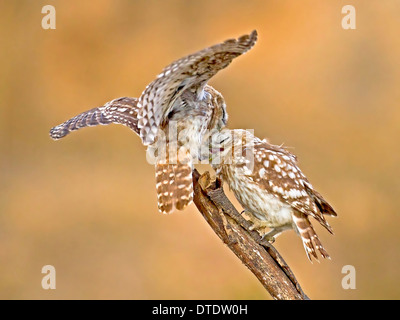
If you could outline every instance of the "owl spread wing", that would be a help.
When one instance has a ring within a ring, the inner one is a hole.
[[[51,129],[50,132],[51,139],[57,140],[64,137],[73,131],[90,126],[116,124],[122,124],[128,127],[136,133],[139,134],[138,125],[138,98],[122,97],[113,100],[100,107],[94,108],[78,115]]]
[[[250,35],[245,35],[237,39],[231,39],[187,56],[174,62],[168,66],[158,75],[157,79],[148,85],[139,99],[139,120],[138,125],[143,143],[148,145],[154,142],[161,122],[167,117],[169,110],[173,103],[185,90],[189,89],[195,91],[200,97],[206,82],[219,71],[229,65],[234,58],[246,52],[253,47],[257,39],[257,32],[253,31]]]

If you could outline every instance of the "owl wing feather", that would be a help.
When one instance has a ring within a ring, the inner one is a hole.
[[[139,120],[138,125],[143,143],[148,145],[154,142],[161,122],[167,117],[169,109],[173,103],[185,90],[189,89],[195,91],[200,97],[203,93],[204,87],[209,79],[222,69],[228,66],[234,58],[246,52],[253,47],[257,39],[257,32],[253,31],[251,34],[243,36],[237,39],[229,39],[224,42],[210,47],[175,61],[166,67],[158,76],[155,80],[148,85],[139,98]]]
[[[253,170],[247,170],[248,176],[262,188],[278,197],[281,201],[286,203],[306,216],[311,216],[319,222],[331,233],[334,232],[323,215],[324,214],[335,216],[336,214],[332,207],[325,201],[319,193],[315,191],[310,183],[297,165],[297,158],[287,150],[281,147],[273,145],[263,140],[256,138],[253,148],[254,160],[254,166]],[[249,165],[243,162],[243,166]],[[243,152],[247,151],[244,148]]]
[[[138,125],[138,99],[129,97],[121,97],[108,102],[104,105],[84,112],[72,118],[57,126],[53,127],[50,131],[50,135],[52,139],[57,140],[62,138],[69,134],[70,132],[78,130],[85,127],[101,125],[108,125],[113,123],[118,124],[122,124],[128,127],[137,134],[139,134]]]

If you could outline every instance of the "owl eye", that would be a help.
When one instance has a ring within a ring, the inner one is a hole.
[[[177,110],[174,109],[172,110],[168,113],[167,117],[169,120],[173,117]]]
[[[184,83],[183,83],[179,85],[176,90],[175,93],[179,93],[185,86]]]
[[[228,137],[224,137],[223,139],[219,141],[219,144],[223,144],[230,138]]]

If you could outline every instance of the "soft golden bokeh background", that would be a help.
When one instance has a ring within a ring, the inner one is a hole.
[[[275,244],[295,273],[307,294],[313,299],[396,299],[400,297],[399,259],[400,135],[400,4],[399,0],[305,1],[288,0],[254,1],[225,0],[189,1],[180,0],[16,1],[0,1],[0,151],[0,298],[7,299],[269,299],[269,295],[255,278],[221,242],[192,205],[185,212],[164,216],[157,212],[153,167],[146,162],[144,149],[138,137],[121,125],[85,129],[55,143],[47,136],[50,128],[74,115],[120,96],[137,96],[162,68],[174,60],[210,45],[258,29],[259,40],[255,47],[213,78],[210,84],[223,93],[228,105],[230,127],[254,129],[259,137],[268,137],[274,143],[293,147],[303,169],[313,184],[337,210],[339,217],[330,221],[336,233],[333,237],[317,225],[320,237],[333,259],[312,264],[308,262],[300,240],[293,232],[284,233]],[[57,290],[41,289],[41,267],[48,263],[57,269]],[[341,7],[352,3],[357,9],[357,30],[343,30]],[[43,30],[41,7],[47,4],[55,5],[57,15],[57,30]],[[354,265],[357,273],[356,290],[342,290],[343,265]]]

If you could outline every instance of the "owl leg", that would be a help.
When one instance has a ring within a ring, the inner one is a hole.
[[[266,239],[268,241],[272,243],[276,240],[277,236],[284,231],[290,229],[292,225],[288,224],[286,225],[285,225],[273,228],[268,232],[262,235],[262,239]]]
[[[249,213],[245,210],[241,214],[245,213],[248,221],[250,221],[252,224],[249,228],[250,231],[256,230],[260,235],[264,240],[265,233],[266,235],[265,229],[270,227],[270,225],[267,221],[261,220],[254,216],[253,214]],[[268,237],[267,240],[269,241]]]
[[[252,221],[252,226],[249,227],[250,231],[255,230],[263,229],[269,226],[269,225],[270,224],[265,221],[261,220],[257,218],[252,215],[251,215],[249,219],[248,219],[251,223]]]
[[[261,220],[256,217],[252,214],[248,214],[248,219],[251,223],[252,221],[252,225],[249,229],[250,231],[255,230],[259,232],[263,240],[265,239],[266,240],[272,243],[273,243],[278,235],[282,232],[293,227],[292,226],[291,223],[276,227],[271,227],[271,223],[263,220]],[[268,231],[265,231],[266,228],[270,228],[271,230],[267,232]]]

